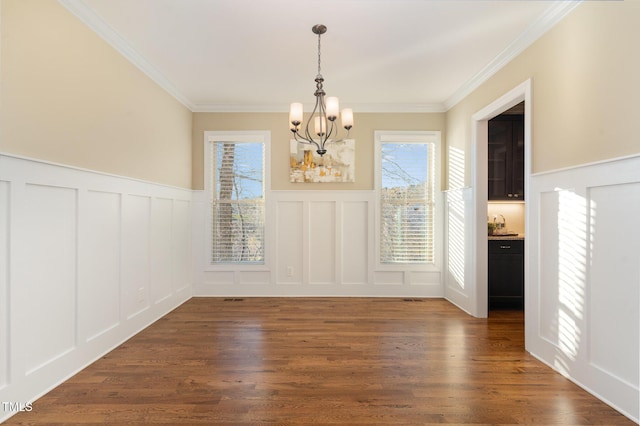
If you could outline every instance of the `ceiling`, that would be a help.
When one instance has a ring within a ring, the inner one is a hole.
[[[548,30],[579,3],[570,1],[494,0],[59,0],[62,4],[180,101],[193,111],[287,111],[290,101],[312,104],[317,70],[317,36],[310,31],[314,24],[325,24],[329,29],[322,37],[322,69],[327,95],[339,96],[342,107],[352,107],[355,112],[430,112],[447,110]]]

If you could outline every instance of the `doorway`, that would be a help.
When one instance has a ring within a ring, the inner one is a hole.
[[[525,203],[524,178],[524,124],[525,102],[523,101],[488,121],[488,202],[487,217],[488,227],[488,315],[493,316],[499,311],[509,310],[516,311],[524,311],[524,271]]]
[[[524,193],[529,193],[528,189],[531,171],[531,113],[532,109],[531,94],[531,80],[527,80],[483,108],[472,116],[472,145],[473,159],[472,163],[473,207],[471,245],[473,272],[470,278],[473,290],[471,311],[472,315],[482,318],[488,317],[488,246],[487,223],[488,197],[488,121],[524,101]],[[525,322],[526,324],[527,284],[529,275],[528,266],[528,252],[529,241],[524,239],[524,283],[525,305]],[[529,226],[527,222],[529,204],[525,205],[524,222],[524,234],[527,235]]]

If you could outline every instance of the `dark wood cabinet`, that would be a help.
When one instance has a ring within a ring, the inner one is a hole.
[[[488,265],[489,309],[524,309],[524,240],[508,240],[489,240],[488,255],[489,263]]]
[[[496,201],[511,200],[524,200],[524,115],[518,114],[514,115],[500,115],[488,121],[488,199]]]

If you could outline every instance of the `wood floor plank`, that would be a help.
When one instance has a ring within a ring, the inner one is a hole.
[[[293,298],[248,298],[232,301],[215,298],[193,298],[32,404],[34,410],[17,414],[5,424],[49,425],[54,424],[293,424],[300,425],[339,424],[344,425],[447,424],[634,425],[631,421],[535,359],[524,350],[523,319],[522,312],[496,312],[488,319],[474,319],[441,299]]]

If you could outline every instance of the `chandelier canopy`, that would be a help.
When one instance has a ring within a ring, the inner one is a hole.
[[[339,101],[337,97],[325,97],[326,94],[323,88],[324,77],[321,74],[321,35],[327,31],[327,26],[319,24],[312,27],[312,32],[318,36],[318,72],[315,78],[316,86],[316,90],[314,94],[316,98],[313,110],[303,130],[301,127],[303,122],[303,107],[302,103],[292,103],[289,112],[290,129],[296,141],[307,144],[315,145],[317,153],[322,157],[326,152],[325,143],[339,142],[348,137],[350,129],[353,127],[353,113],[352,109],[343,109],[341,113],[341,123],[343,128],[347,130],[347,135],[343,138],[337,139],[338,129],[336,122],[339,110]],[[313,130],[309,127],[313,121]]]

